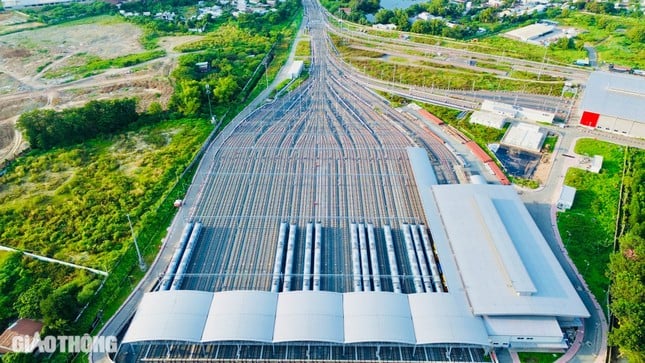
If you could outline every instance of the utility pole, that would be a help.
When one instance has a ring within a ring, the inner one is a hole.
[[[126,214],[129,224],[131,232],[135,247],[138,258],[139,266],[142,271],[146,271],[146,267],[145,263],[142,258],[138,244],[136,238],[131,221],[129,214]]]
[[[212,110],[210,98],[211,91],[210,90],[210,86],[211,85],[207,84],[205,86],[208,102],[209,107],[209,111],[211,123],[215,123],[215,119],[213,115]]]

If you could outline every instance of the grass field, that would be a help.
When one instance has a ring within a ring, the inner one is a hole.
[[[574,168],[569,169],[565,177],[565,185],[575,187],[577,191],[573,206],[569,211],[558,213],[558,225],[561,237],[571,258],[604,311],[606,311],[608,280],[606,275],[609,255],[612,250],[615,229],[625,147],[601,141],[589,139],[580,139],[576,145],[575,153],[586,155],[602,155],[604,159],[601,172],[597,174]]]
[[[556,361],[559,357],[563,355],[562,353],[541,353],[523,352],[518,353],[521,363],[552,363]]]

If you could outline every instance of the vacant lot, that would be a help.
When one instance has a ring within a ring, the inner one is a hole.
[[[38,74],[46,68],[51,69],[73,65],[76,60],[88,57],[110,58],[143,52],[143,48],[139,41],[142,31],[134,25],[123,22],[113,17],[97,17],[94,22],[71,23],[26,31],[0,36],[0,59],[4,59],[0,65],[5,71],[19,79],[26,77],[39,78]]]
[[[19,12],[6,12],[4,13],[0,13],[0,34],[4,34],[14,32],[25,29],[42,26],[44,24],[36,22],[30,21],[26,15]]]
[[[91,59],[111,59],[146,52],[140,42],[142,29],[117,17],[99,16],[75,22],[0,35],[0,164],[26,147],[21,138],[13,130],[16,118],[25,111],[45,107],[57,109],[82,105],[89,100],[134,97],[139,99],[140,110],[146,109],[151,102],[167,103],[173,90],[168,76],[176,64],[177,54],[173,47],[197,40],[199,36],[162,37],[158,44],[166,51],[167,55],[141,64],[125,68],[114,68],[96,71],[96,75],[69,74],[68,70],[85,64]],[[0,14],[0,34],[4,25],[24,22],[19,13]]]

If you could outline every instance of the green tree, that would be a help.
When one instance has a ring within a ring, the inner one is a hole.
[[[407,13],[403,10],[397,8],[394,12],[394,18],[392,19],[394,24],[396,25],[398,30],[404,31],[408,31],[410,29],[410,25]]]
[[[159,102],[153,101],[149,106],[147,112],[148,115],[153,116],[160,116],[163,112],[163,108]]]
[[[19,253],[15,253],[8,257],[0,268],[0,326],[15,318],[17,314],[14,308],[14,302],[22,292],[27,290],[31,281],[31,276],[28,270],[25,269],[22,264],[22,255]]]
[[[412,25],[410,29],[411,32],[426,34],[430,33],[430,25],[428,21],[422,20],[416,20]]]
[[[175,91],[171,97],[170,104],[169,106],[182,114],[186,116],[192,115],[196,115],[201,108],[200,91],[200,83],[194,80],[180,80],[176,86]]]
[[[392,19],[394,18],[394,13],[392,10],[386,9],[381,9],[376,12],[375,17],[375,23],[381,24],[385,24],[392,23]]]
[[[479,13],[478,16],[479,21],[483,22],[484,23],[493,23],[495,20],[495,10],[492,8],[486,8]]]
[[[41,301],[40,308],[43,315],[43,320],[49,332],[62,333],[68,332],[71,326],[71,322],[75,319],[80,310],[80,306],[76,296],[81,289],[76,283],[72,282],[58,288],[50,295],[46,299]]]
[[[46,278],[44,279],[39,279],[34,283],[23,293],[17,299],[14,304],[14,308],[17,312],[20,318],[37,319],[43,318],[40,308],[40,302],[48,297],[51,293],[53,291],[51,279]]]

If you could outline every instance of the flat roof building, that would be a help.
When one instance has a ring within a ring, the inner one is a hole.
[[[503,128],[507,122],[506,116],[502,114],[496,113],[477,110],[473,112],[470,118],[470,122],[475,124],[479,124],[488,127],[499,129]]]
[[[550,124],[554,122],[555,114],[547,112],[499,102],[488,100],[484,100],[482,103],[481,110],[502,115],[506,117],[526,121],[548,123]]]
[[[645,138],[645,90],[645,78],[631,75],[597,71],[592,73],[589,78],[584,96],[580,106],[582,114],[579,124],[601,130],[639,138]]]
[[[505,35],[511,38],[519,40],[525,42],[532,42],[536,40],[536,39],[553,32],[557,27],[549,24],[537,23],[520,28],[509,31]]]
[[[509,127],[501,141],[502,144],[530,151],[539,153],[546,138],[546,131],[540,127],[536,125],[519,122],[513,122],[511,126]]]
[[[564,184],[556,205],[559,210],[567,210],[571,208],[573,204],[575,197],[576,192],[576,188],[565,185]]]

